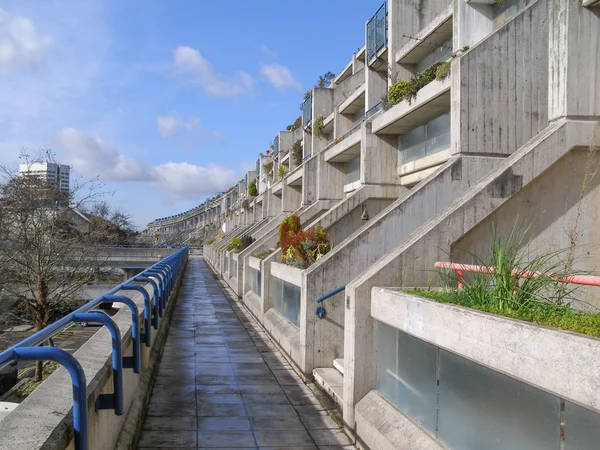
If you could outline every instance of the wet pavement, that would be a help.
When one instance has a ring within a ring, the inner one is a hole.
[[[333,409],[333,403],[313,386],[306,385],[293,370],[248,311],[238,303],[227,299],[209,267],[202,258],[190,258],[177,303],[150,404],[141,435],[138,449],[196,449],[332,449],[353,449],[349,439],[327,412]]]

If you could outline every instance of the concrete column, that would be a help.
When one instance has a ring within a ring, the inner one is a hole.
[[[314,124],[318,116],[322,116],[324,120],[333,110],[333,101],[334,93],[333,89],[323,88],[313,88],[313,95],[312,105],[313,125],[312,146],[313,155],[323,150],[328,144],[327,140],[322,137],[318,137],[314,135]]]
[[[317,170],[316,174],[317,178],[316,182],[317,186],[317,200],[338,200],[343,198],[343,188],[345,181],[345,163],[330,163],[325,161],[324,157],[324,153],[320,153],[317,157]]]
[[[579,0],[563,0],[559,1],[548,1],[549,36],[548,79],[549,86],[548,119],[552,121],[566,116],[573,117],[593,118],[597,120],[600,115],[600,17],[597,10],[582,7]]]
[[[385,135],[377,136],[371,133],[371,123],[366,123],[362,125],[361,134],[361,174],[360,179],[363,184],[396,184],[399,180],[397,174],[397,160],[398,156],[397,145],[397,136],[393,135]]]
[[[302,186],[291,186],[287,184],[287,179],[283,179],[282,196],[282,212],[286,213],[290,213],[296,210],[301,206],[302,200]]]

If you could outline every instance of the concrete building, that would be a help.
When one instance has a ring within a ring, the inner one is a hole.
[[[171,236],[215,225],[205,240],[204,255],[307,379],[314,379],[338,402],[346,427],[363,447],[372,449],[513,448],[593,448],[594,433],[588,424],[600,424],[595,363],[578,363],[575,356],[597,351],[599,341],[432,302],[398,292],[395,287],[439,287],[440,279],[433,276],[435,262],[451,260],[468,264],[485,254],[491,243],[491,227],[507,234],[520,218],[532,219],[528,243],[532,256],[565,248],[576,238],[574,271],[597,272],[600,261],[595,223],[598,219],[600,122],[600,18],[597,2],[573,0],[388,0],[365,22],[365,42],[327,88],[314,88],[304,100],[301,126],[276,133],[271,150],[258,156],[255,169],[234,187],[194,211],[148,224]],[[284,264],[278,241],[278,224],[293,212],[304,227],[323,226],[332,242],[333,250],[304,270]],[[227,249],[234,238],[249,234],[255,241],[239,253]],[[332,291],[339,292],[325,301],[326,316],[316,316],[316,299]],[[585,290],[590,306],[600,308],[599,294]],[[480,391],[470,393],[462,379],[471,379]],[[255,179],[257,195],[251,196],[247,190]]]
[[[56,185],[57,189],[68,194],[70,191],[70,166],[62,164],[49,162],[34,162],[36,163],[24,164],[19,164],[19,174],[22,176],[35,176],[43,180],[51,182]]]

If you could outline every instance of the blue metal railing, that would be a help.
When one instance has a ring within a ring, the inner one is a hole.
[[[380,110],[382,106],[382,102],[381,101],[379,102],[368,110],[365,114],[365,119],[367,119],[374,115],[375,114]]]
[[[347,285],[343,285],[327,293],[316,299],[316,303],[320,305],[317,309],[316,311],[316,315],[321,319],[326,316],[326,309],[322,306],[320,304],[329,298],[345,290],[346,286]]]
[[[70,373],[73,389],[73,422],[75,450],[88,450],[87,399],[87,381],[82,367],[74,356],[59,348],[53,347],[39,347],[44,343],[73,323],[101,323],[111,332],[113,382],[113,394],[100,394],[95,403],[96,410],[113,409],[116,415],[122,415],[124,411],[123,402],[123,368],[130,368],[138,375],[141,371],[141,340],[147,348],[151,346],[151,323],[156,330],[167,302],[187,259],[189,248],[183,247],[175,253],[162,260],[140,274],[113,288],[104,294],[87,303],[78,309],[6,350],[0,353],[0,367],[13,361],[53,361],[63,366]],[[132,317],[132,335],[133,357],[123,357],[120,331],[114,320],[104,313],[91,311],[102,303],[123,303],[129,307]],[[139,327],[139,314],[137,306],[130,298],[122,295],[115,295],[118,291],[135,290],[141,292],[144,298],[144,321],[145,331],[141,335]],[[144,287],[135,282],[148,282],[153,286],[154,294],[151,299]]]
[[[279,152],[279,137],[278,135],[274,138],[273,145],[273,156],[276,157],[278,156]]]
[[[303,118],[303,127],[306,127],[312,120],[312,91],[305,100],[304,99],[302,111],[303,109],[303,113],[302,116]]]
[[[378,51],[387,45],[387,2],[385,2],[378,10],[374,16],[367,22],[367,63],[375,56],[377,55]]]

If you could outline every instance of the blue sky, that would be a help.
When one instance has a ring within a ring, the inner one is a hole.
[[[252,1],[206,2],[199,0],[120,0],[6,0],[0,3],[0,165],[16,166],[20,149],[52,148],[61,162],[71,163],[76,173],[86,179],[98,176],[114,194],[106,200],[129,211],[140,230],[152,219],[182,212],[241,179],[261,151],[265,151],[276,132],[296,120],[303,95],[325,71],[339,72],[364,42],[364,23],[379,7],[381,0],[307,1]]]

